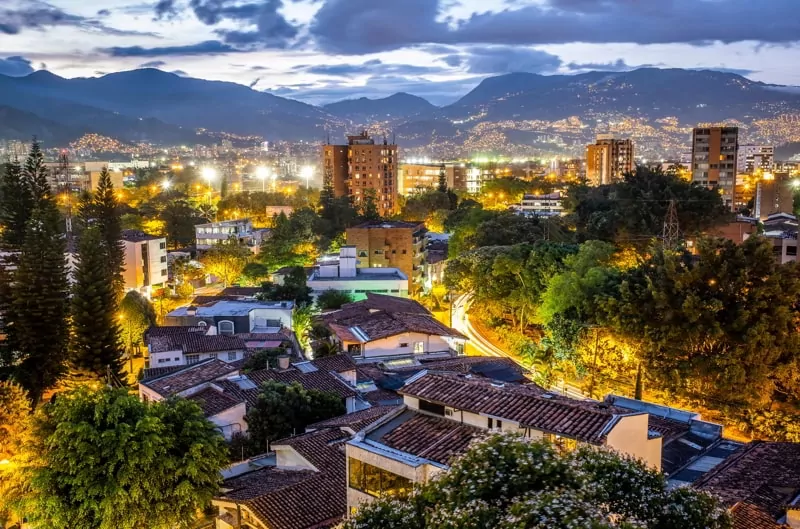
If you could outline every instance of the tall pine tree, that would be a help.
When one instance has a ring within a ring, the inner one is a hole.
[[[45,200],[40,208],[34,210],[28,223],[24,241],[10,287],[10,309],[7,314],[9,345],[13,348],[16,361],[14,377],[29,391],[34,402],[38,402],[43,392],[54,385],[64,372],[69,336],[68,325],[69,303],[64,241],[58,229],[59,214],[52,200]]]
[[[82,232],[79,243],[76,268],[74,272],[74,284],[72,302],[72,314],[73,332],[70,356],[70,367],[73,375],[77,378],[104,379],[108,373],[120,380],[124,379],[122,356],[124,349],[121,339],[121,331],[118,320],[118,297],[107,268],[107,254],[102,233],[98,226],[89,226]]]
[[[112,283],[109,278],[106,262],[107,257],[102,234],[97,226],[89,226],[82,232],[78,248],[77,263],[75,267],[72,295],[72,344],[70,354],[70,367],[74,376],[78,378],[105,379],[108,372],[119,380],[123,380],[122,367],[122,354],[124,350],[117,314],[118,309],[117,296]]]
[[[0,224],[2,228],[0,239],[5,246],[13,250],[20,249],[24,241],[27,221],[30,217],[33,199],[30,189],[23,176],[20,162],[16,158],[8,161],[0,175]]]
[[[50,200],[52,196],[51,190],[48,181],[48,170],[44,163],[44,158],[39,143],[34,139],[28,156],[24,165],[23,173],[33,199],[33,208],[43,208],[43,202]]]
[[[108,169],[104,167],[99,178],[98,185],[94,193],[81,206],[80,215],[85,225],[95,227],[99,230],[102,244],[106,252],[106,266],[118,297],[121,298],[123,286],[122,272],[124,264],[124,250],[121,239],[122,232],[121,221],[118,209],[118,203]]]

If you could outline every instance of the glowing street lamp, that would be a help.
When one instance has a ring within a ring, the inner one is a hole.
[[[267,167],[261,166],[256,169],[256,177],[262,181],[262,192],[265,192],[265,184],[266,180],[270,175],[270,171]]]
[[[314,173],[313,167],[309,166],[304,166],[301,171],[301,175],[306,181],[306,190],[310,189],[309,188],[309,184],[311,176],[313,176],[313,171]]]
[[[210,187],[212,181],[216,179],[217,171],[212,167],[204,167],[201,171],[201,177],[205,180]]]
[[[161,186],[162,190],[165,191],[169,190],[171,187],[171,181],[167,178],[166,178],[162,181]]]

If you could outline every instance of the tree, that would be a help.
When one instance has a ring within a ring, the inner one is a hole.
[[[0,233],[0,241],[12,249],[19,249],[23,245],[27,222],[30,217],[33,201],[33,195],[23,176],[21,166],[18,160],[14,159],[4,165],[0,179],[0,225],[4,227]]]
[[[103,389],[95,391],[82,387],[74,391],[60,394],[54,403],[46,405],[35,415],[30,446],[31,463],[23,470],[31,491],[18,503],[18,509],[36,527],[78,527],[88,529],[120,529],[189,527],[196,519],[198,510],[206,507],[219,489],[220,469],[227,464],[227,450],[222,436],[195,403],[180,398],[146,404],[124,390]]]
[[[293,313],[292,320],[292,327],[294,332],[303,351],[308,351],[310,347],[310,333],[313,327],[313,309],[311,305],[307,305],[299,308],[296,307]]]
[[[102,380],[108,375],[121,381],[123,377],[123,364],[122,359],[124,348],[121,338],[121,330],[119,324],[117,294],[107,268],[108,256],[100,228],[92,226],[82,232],[79,244],[76,268],[74,272],[74,284],[72,300],[72,318],[73,328],[70,357],[70,366],[74,374]]]
[[[28,156],[24,165],[23,173],[24,177],[33,199],[33,208],[41,208],[44,202],[51,199],[51,192],[48,180],[48,170],[44,163],[44,158],[39,143],[34,139]]]
[[[316,343],[314,347],[314,359],[334,356],[340,353],[339,345],[335,343],[328,340],[324,340]]]
[[[235,237],[232,237],[226,241],[221,241],[204,253],[200,260],[207,273],[214,276],[223,283],[226,287],[232,283],[236,282],[241,275],[248,262],[252,259],[253,255],[251,251]]]
[[[439,174],[438,184],[437,189],[439,192],[446,193],[448,189],[447,182],[447,175],[446,168],[445,164],[441,164]]]
[[[307,286],[307,275],[303,267],[292,267],[283,278],[283,283],[279,285],[271,282],[262,283],[262,291],[257,296],[259,299],[271,301],[293,301],[298,309],[310,306],[313,300],[311,295],[312,289]]]
[[[121,239],[122,235],[121,218],[118,210],[119,206],[107,167],[102,168],[96,190],[81,206],[81,218],[87,226],[96,227],[99,231],[101,244],[105,251],[106,268],[109,278],[114,283],[117,293],[121,294],[124,284],[122,273],[124,265],[124,249]]]
[[[146,298],[137,292],[132,290],[126,293],[119,305],[119,312],[122,325],[125,347],[131,349],[134,347],[140,347],[144,345],[144,340],[143,336],[145,331],[156,324],[156,315],[155,310],[151,302]]]
[[[64,242],[58,231],[58,213],[52,201],[44,201],[41,208],[34,210],[27,224],[25,241],[22,247],[10,289],[10,310],[6,315],[9,347],[12,352],[15,367],[14,378],[28,391],[32,401],[37,404],[43,391],[53,386],[63,373],[67,354],[69,305]]]
[[[262,263],[256,262],[249,262],[244,268],[241,275],[242,281],[246,284],[256,286],[260,286],[269,280],[270,275],[268,267]]]
[[[318,253],[317,246],[320,241],[319,228],[320,219],[314,211],[307,208],[294,211],[289,217],[282,213],[276,217],[272,233],[267,244],[262,245],[259,255],[257,259],[272,271],[289,266],[305,266],[313,263]]]
[[[360,219],[362,221],[373,221],[381,219],[377,196],[375,189],[363,189],[363,192],[358,210]]]
[[[615,296],[607,298],[600,314],[619,336],[639,343],[639,351],[647,372],[665,389],[721,407],[743,408],[766,407],[776,397],[800,398],[796,376],[800,360],[800,336],[797,331],[800,314],[797,303],[800,292],[800,274],[795,264],[779,265],[774,260],[770,240],[752,236],[740,245],[723,239],[700,239],[696,245],[696,258],[656,247],[651,250],[651,258],[641,266],[624,273]]]
[[[273,381],[268,381],[261,386],[257,402],[247,413],[248,430],[252,443],[262,451],[267,451],[270,441],[304,432],[307,425],[344,414],[346,409],[341,397],[333,393],[304,388],[297,382],[288,385]]]
[[[320,311],[332,310],[338,310],[345,304],[353,302],[352,296],[347,292],[329,289],[319,294],[315,303]]]
[[[17,384],[11,381],[0,380],[0,526],[5,526],[10,517],[11,499],[17,497],[21,485],[16,467],[20,464],[25,439],[29,430],[30,420],[30,404],[23,388]]]
[[[646,468],[643,463],[592,447],[563,454],[547,443],[533,442],[516,435],[495,435],[473,447],[440,477],[414,489],[408,498],[382,498],[362,506],[356,515],[345,522],[344,529],[475,529],[489,527],[500,529],[634,529],[665,529],[677,527],[688,529],[730,529],[731,518],[711,495],[687,488],[670,489],[664,476],[657,471]]]
[[[247,372],[270,368],[278,368],[278,357],[284,354],[287,354],[285,350],[280,348],[270,348],[266,349],[258,350],[247,359],[242,367],[242,372]]]
[[[178,248],[192,245],[195,239],[195,225],[208,220],[200,217],[198,211],[192,207],[186,200],[175,200],[169,202],[159,214],[158,217],[164,224],[165,235],[171,248]]]

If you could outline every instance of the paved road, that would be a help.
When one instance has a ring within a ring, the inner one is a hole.
[[[466,335],[470,340],[470,344],[483,355],[489,356],[510,358],[515,361],[514,356],[493,344],[476,330],[469,319],[468,312],[471,302],[470,294],[464,294],[453,301],[453,320],[452,327]],[[550,387],[550,390],[578,399],[585,399],[586,397],[578,387],[570,384],[558,384]]]

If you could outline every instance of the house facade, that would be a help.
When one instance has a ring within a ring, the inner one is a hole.
[[[137,230],[123,230],[121,243],[123,247],[124,265],[122,274],[126,291],[134,290],[149,298],[154,289],[161,288],[168,280],[168,266],[166,244],[166,238],[149,235]]]
[[[284,329],[292,329],[292,317],[295,304],[291,301],[269,301],[226,299],[212,301],[206,304],[185,306],[174,310],[167,314],[165,318],[166,325],[173,326],[198,326],[208,328],[210,333],[225,335],[244,334],[277,333]]]

